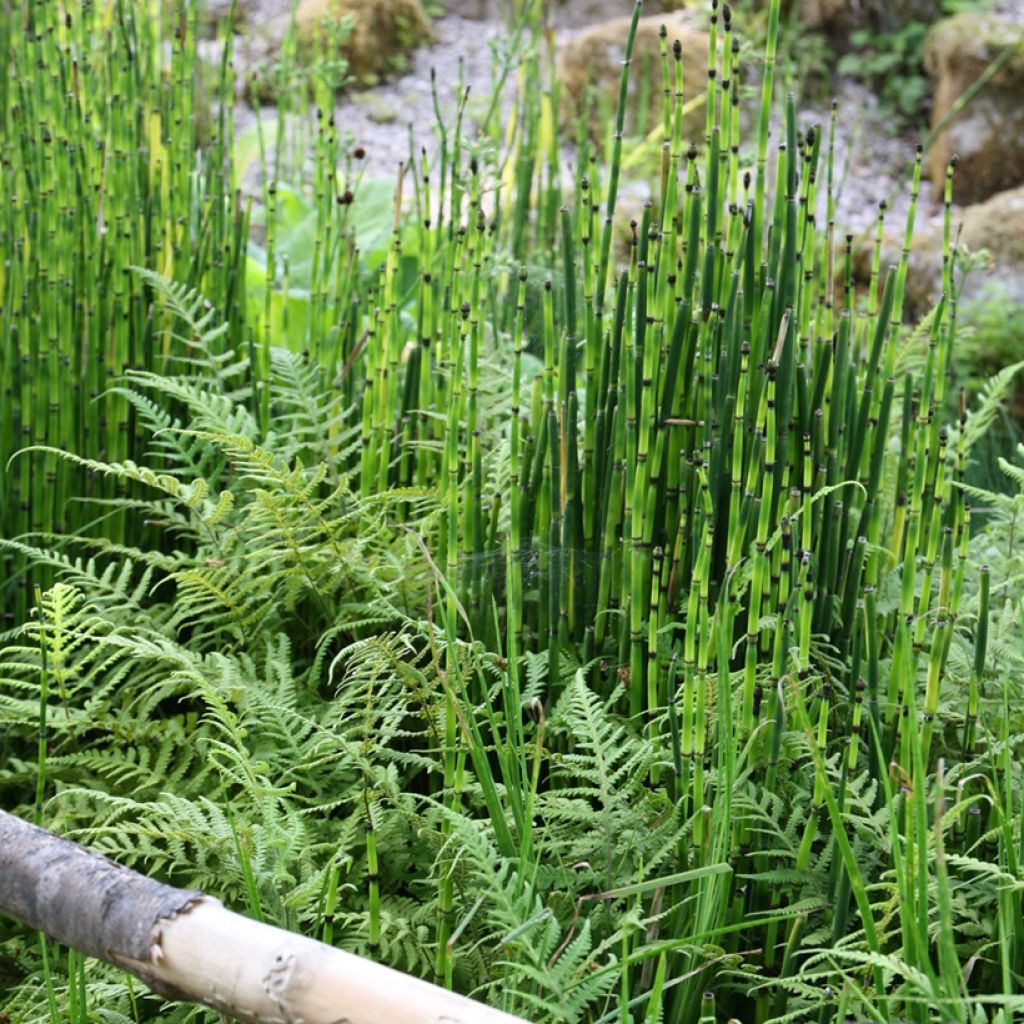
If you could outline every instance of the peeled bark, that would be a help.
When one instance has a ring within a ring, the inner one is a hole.
[[[0,910],[67,945],[128,970],[161,995],[202,1003],[238,1020],[255,1024],[526,1024],[522,1020],[396,971],[313,940],[234,914],[212,897],[163,885],[0,810]]]

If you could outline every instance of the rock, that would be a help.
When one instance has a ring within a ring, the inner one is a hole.
[[[211,39],[217,36],[221,25],[226,22],[231,12],[231,0],[199,0],[196,22],[200,37],[204,39]],[[162,0],[160,8],[165,29],[169,34],[174,32],[178,26],[182,17],[182,7],[177,0]],[[232,30],[238,34],[252,14],[255,0],[236,0]],[[186,13],[187,18],[192,17]]]
[[[216,23],[226,21],[231,12],[232,0],[207,0],[201,7],[201,14],[207,21]],[[233,28],[237,31],[251,16],[254,12],[254,0],[236,0]]]
[[[970,272],[960,298],[962,302],[979,298],[994,284],[1011,303],[1024,306],[1024,186],[996,194],[985,202],[967,207],[954,216],[953,229],[962,224],[958,242],[970,255],[988,251],[988,263]],[[943,232],[939,222],[915,235],[908,267],[904,313],[913,318],[921,317],[938,300],[942,289]],[[883,238],[882,267],[898,264],[902,240],[902,230],[893,230]],[[870,263],[872,242],[869,238],[855,254],[855,273],[859,280],[866,280]]]
[[[933,143],[929,155],[928,174],[937,192],[942,193],[948,161],[955,154],[959,157],[954,182],[954,197],[957,202],[976,202],[1002,190],[1024,183],[1024,45],[1019,48]],[[941,21],[930,30],[925,41],[924,62],[933,82],[932,128],[936,128],[962,93],[977,80],[1006,47],[1024,36],[1024,24],[1005,21],[990,15],[966,12]]]
[[[674,39],[681,43],[686,99],[691,100],[706,87],[709,35],[700,28],[700,15],[694,11],[679,11],[666,15],[640,18],[635,42],[628,97],[626,132],[635,131],[639,120],[640,74],[649,75],[648,104],[646,124],[649,129],[660,123],[663,98],[660,66],[659,33],[663,24],[667,27],[670,52]],[[557,70],[566,117],[579,116],[588,84],[595,86],[595,95],[590,112],[590,129],[595,136],[601,135],[607,123],[602,117],[600,97],[606,98],[609,111],[615,112],[625,45],[630,24],[629,16],[607,21],[581,33],[560,46],[557,55]],[[684,141],[702,141],[705,130],[705,110],[701,103],[684,118]]]
[[[279,86],[276,75],[280,58],[281,41],[288,28],[287,23],[282,21],[268,26],[250,27],[235,41],[234,56],[236,91],[241,98],[254,107],[275,102]]]
[[[605,21],[617,9],[621,12],[632,13],[632,0],[614,0],[614,4],[606,0],[552,0],[546,5],[545,16],[557,29],[584,29]],[[509,0],[441,0],[447,13],[470,20],[500,19],[507,14],[512,6]],[[686,6],[687,0],[644,0],[644,10],[650,14],[669,12]]]
[[[398,118],[398,111],[394,105],[385,98],[372,91],[359,96],[357,102],[359,106],[363,108],[368,119],[376,124],[393,124]]]
[[[1008,299],[1018,304],[1024,304],[1024,186],[998,193],[983,203],[967,208],[964,212],[961,242],[973,251],[988,249],[991,262],[989,269],[977,274],[978,282],[968,280],[968,294],[973,289],[977,290],[988,280],[1005,285]]]
[[[798,0],[798,14],[802,27],[826,34],[837,48],[846,50],[850,48],[850,35],[860,29],[869,29],[877,33],[893,33],[913,21],[929,23],[939,16],[942,9],[941,0]]]
[[[404,69],[407,51],[431,38],[430,22],[419,0],[301,0],[296,13],[296,62],[299,68],[309,67],[320,58],[348,61],[347,73],[357,86],[369,86],[377,83],[385,74]],[[267,24],[252,24],[235,44],[236,64],[244,76],[243,95],[251,102],[274,103],[281,87],[278,72],[282,43],[288,34],[291,18],[285,14]],[[351,30],[334,49],[332,42],[343,19],[351,17]]]
[[[605,22],[616,7],[625,14],[627,26],[632,13],[632,3],[628,0],[617,0],[614,4],[604,0],[555,0],[548,7],[548,16],[558,28],[573,29],[587,29]],[[645,0],[643,10],[651,17],[687,7],[687,0]],[[620,40],[624,46],[626,36],[624,32]],[[707,10],[708,5],[704,2],[703,9]],[[691,6],[699,6],[691,0]]]
[[[331,47],[332,25],[347,17],[352,18],[352,30],[342,44],[337,55],[347,60],[350,74],[360,86],[374,84],[381,76],[404,67],[405,52],[429,40],[431,35],[430,22],[419,0],[303,0],[296,14],[296,30],[300,52],[310,55]]]
[[[494,0],[443,0],[446,13],[470,20],[484,21],[490,18],[496,13]]]

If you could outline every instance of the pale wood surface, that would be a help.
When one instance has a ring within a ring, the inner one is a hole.
[[[522,1020],[374,962],[233,913],[212,897],[163,885],[0,810],[0,910],[66,944],[129,970],[161,994],[206,1004],[239,1021],[254,1024],[527,1024]]]

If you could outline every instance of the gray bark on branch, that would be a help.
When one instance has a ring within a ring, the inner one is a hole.
[[[371,961],[234,913],[210,896],[164,885],[0,810],[0,911],[75,949],[128,970],[161,995],[202,1003],[247,1024],[526,1024],[525,1021]]]

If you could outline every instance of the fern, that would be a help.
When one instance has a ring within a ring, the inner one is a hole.
[[[865,757],[850,767],[845,745],[824,743],[825,783],[840,795],[851,851],[864,878],[883,953],[872,951],[856,917],[835,937],[837,843],[822,812],[807,735],[793,727],[791,698],[764,661],[756,676],[768,694],[783,693],[773,788],[765,785],[771,733],[763,724],[743,747],[724,754],[743,673],[735,665],[708,682],[705,711],[707,809],[671,799],[667,778],[675,769],[666,708],[637,723],[622,714],[618,691],[599,696],[601,666],[561,647],[554,662],[533,641],[511,666],[499,614],[488,637],[450,637],[435,553],[449,497],[432,481],[362,497],[354,486],[359,426],[321,370],[301,354],[270,351],[270,421],[264,430],[211,310],[191,290],[148,279],[178,376],[131,374],[116,389],[149,437],[145,459],[111,462],[46,451],[130,487],[128,495],[93,503],[100,514],[131,517],[150,544],[51,535],[0,541],[0,547],[51,567],[59,583],[43,596],[35,618],[0,642],[0,790],[21,795],[34,787],[41,670],[50,670],[47,823],[141,869],[181,885],[199,885],[236,907],[429,978],[437,961],[442,882],[453,887],[450,942],[455,985],[535,1021],[596,1023],[628,1011],[637,1019],[696,1018],[705,988],[760,1002],[752,1016],[768,1021],[777,995],[781,1020],[819,1020],[825,988],[852,991],[877,964],[902,1007],[945,996],[922,963],[901,955],[901,881],[893,866],[893,839],[903,829]],[[1017,499],[992,495],[993,515],[970,541],[963,572],[991,564],[992,594],[977,757],[948,758],[942,829],[950,891],[941,893],[933,870],[924,880],[919,918],[928,944],[943,938],[942,894],[957,948],[964,957],[994,957],[990,922],[1021,887],[1020,865],[987,853],[1020,829],[1019,809],[981,787],[1007,763],[1009,792],[1022,783],[1015,735],[993,735],[988,725],[1023,696],[1019,582],[1023,575]],[[940,689],[936,728],[957,752],[980,607],[966,586]],[[847,717],[853,698],[832,638],[810,636],[811,679],[836,679],[822,714]],[[873,594],[877,614],[895,614],[902,584],[885,539],[867,549],[881,567]],[[485,492],[510,488],[509,440],[501,436],[480,458]],[[6,1013],[37,1020],[46,995],[23,977]],[[507,386],[494,366],[483,369],[479,398],[507,404]],[[798,611],[797,599],[760,617],[765,642]],[[961,839],[969,807],[985,805],[990,818],[968,847]],[[478,565],[495,600],[504,586],[504,556]],[[525,561],[528,601],[537,601],[542,552]],[[686,872],[728,862],[729,877],[688,882]],[[119,983],[101,967],[88,967],[90,993]],[[109,1018],[132,1011],[123,989],[110,989]],[[652,652],[668,664],[676,637],[665,631]],[[919,852],[934,861],[937,843],[930,830]],[[735,576],[741,592],[753,581],[746,561]],[[494,512],[494,530],[508,526],[507,502]],[[1008,462],[1005,475],[1024,490],[1024,477]],[[166,1019],[185,1021],[181,1007],[159,1010]],[[791,935],[800,939],[780,969]],[[972,501],[990,496],[964,485]]]
[[[187,354],[172,354],[173,361],[194,370],[205,371],[222,382],[232,375],[225,367],[234,354],[231,350],[215,352],[227,334],[228,324],[220,320],[217,309],[195,289],[174,281],[146,268],[134,267],[134,271],[154,293],[160,305],[168,315],[169,325],[156,334],[178,343]],[[234,374],[241,373],[242,364],[237,364]]]
[[[1024,369],[1024,360],[1005,366],[987,380],[979,396],[980,401],[967,414],[962,426],[965,451],[969,453],[990,428],[997,414],[1005,401],[1016,376]],[[1005,460],[1000,459],[1000,465]]]

